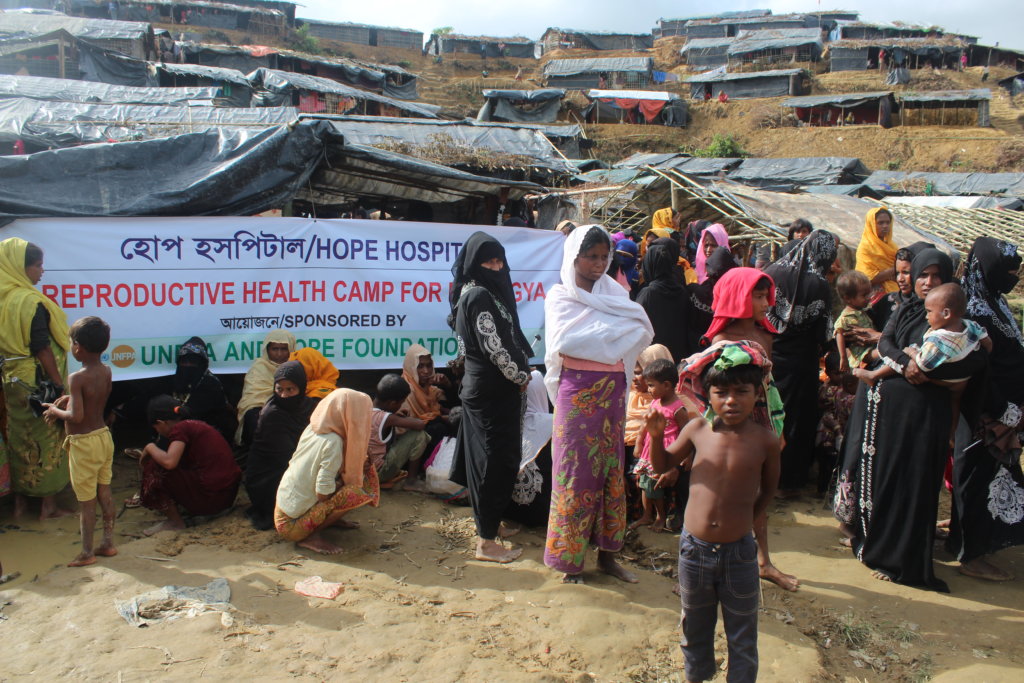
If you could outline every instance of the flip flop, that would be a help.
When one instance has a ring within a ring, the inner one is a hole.
[[[386,482],[380,484],[380,489],[385,490],[391,490],[395,485],[408,477],[408,472],[404,470],[400,470],[395,476]]]
[[[961,565],[958,569],[959,573],[969,577],[992,582],[1005,582],[1014,580],[1013,576],[1004,572],[1004,576],[995,576],[972,570]]]
[[[137,461],[142,457],[143,450],[139,448],[130,447],[123,450],[123,454],[130,459]]]
[[[141,498],[139,493],[135,493],[132,497],[124,500],[124,507],[129,509],[141,507]]]

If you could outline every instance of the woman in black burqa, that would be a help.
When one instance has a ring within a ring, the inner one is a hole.
[[[714,286],[725,273],[738,265],[729,250],[719,246],[705,262],[706,281],[699,283],[693,283],[686,285],[689,299],[687,303],[687,356],[702,350],[701,339],[710,326],[713,316],[713,296]]]
[[[261,410],[250,448],[243,480],[252,506],[245,513],[255,528],[264,530],[273,528],[273,519],[277,490],[281,479],[287,468],[303,430],[309,425],[311,414],[320,400],[306,396],[307,377],[300,361],[288,361],[278,366],[274,374],[274,393]]]
[[[781,455],[780,493],[796,493],[806,485],[813,457],[817,425],[820,419],[818,399],[819,360],[824,354],[832,335],[831,292],[828,275],[837,255],[837,240],[832,233],[820,229],[807,236],[798,247],[765,269],[776,285],[776,302],[767,316],[778,332],[772,347],[773,376],[785,408],[784,438],[785,445]]]
[[[653,344],[662,344],[667,347],[676,363],[688,356],[688,336],[687,293],[685,287],[676,275],[676,267],[680,252],[679,242],[670,238],[658,238],[650,244],[643,259],[642,268],[644,286],[637,296],[636,301],[646,312],[654,330]]]
[[[990,373],[980,401],[981,413],[961,422],[956,437],[953,468],[953,504],[947,549],[961,562],[960,573],[977,578],[1000,581],[1012,579],[1012,575],[992,564],[986,556],[1008,546],[1024,544],[1024,475],[1021,471],[1019,434],[1024,403],[1024,337],[1004,296],[1016,286],[1022,260],[1016,245],[989,237],[980,237],[974,243],[968,257],[962,284],[968,299],[968,317],[986,329],[993,345],[989,359]]]
[[[502,245],[495,238],[477,231],[463,244],[452,270],[454,281],[450,296],[451,312],[447,320],[459,339],[460,351],[465,357],[465,372],[460,393],[463,411],[458,433],[451,480],[468,488],[477,530],[476,559],[504,563],[513,561],[521,555],[521,549],[505,548],[499,541],[500,536],[512,534],[508,529],[502,534],[501,516],[509,503],[518,474],[521,454],[523,394],[530,379],[529,358],[532,348],[521,330],[509,268]]]
[[[848,535],[856,557],[873,570],[875,578],[947,592],[949,587],[935,576],[932,562],[939,494],[948,453],[952,409],[949,388],[928,381],[969,377],[984,370],[986,360],[983,354],[973,354],[963,361],[944,364],[925,376],[903,349],[913,344],[920,345],[929,326],[923,300],[929,291],[940,284],[952,281],[953,266],[950,257],[936,249],[924,249],[913,259],[911,272],[915,297],[900,305],[883,332],[877,348],[885,364],[899,371],[900,375],[879,381],[873,388],[861,382],[848,423],[833,510]]]

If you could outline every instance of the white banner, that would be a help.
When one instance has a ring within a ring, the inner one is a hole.
[[[545,292],[558,282],[564,236],[557,232],[520,228],[358,220],[313,220],[302,218],[186,217],[176,218],[22,219],[0,230],[0,239],[19,236],[43,248],[45,273],[38,287],[64,309],[70,322],[88,315],[100,316],[111,325],[112,339],[103,360],[112,366],[115,380],[171,374],[178,347],[194,334],[206,341],[215,372],[245,372],[259,355],[266,332],[279,327],[293,332],[302,346],[316,347],[340,369],[384,369],[400,367],[406,349],[415,342],[426,346],[440,365],[455,356],[457,344],[446,323],[452,264],[465,239],[480,229],[503,243],[514,283],[523,331],[530,340],[542,334]],[[536,358],[543,358],[543,342],[534,346]],[[69,357],[69,369],[78,365]]]

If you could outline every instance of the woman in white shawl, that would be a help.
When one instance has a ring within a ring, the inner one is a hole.
[[[653,339],[653,329],[643,308],[630,300],[625,290],[606,274],[610,260],[611,240],[602,226],[590,225],[576,228],[565,241],[560,284],[551,289],[545,302],[546,386],[555,409],[552,443],[553,474],[551,504],[544,559],[547,566],[564,573],[564,582],[579,584],[588,545],[597,546],[599,569],[629,583],[637,579],[616,562],[615,555],[622,547],[627,526],[624,469],[624,426],[626,393],[637,358]]]

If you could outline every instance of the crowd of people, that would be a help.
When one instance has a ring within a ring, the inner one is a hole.
[[[467,238],[453,266],[448,324],[459,341],[459,357],[439,373],[427,348],[411,345],[400,373],[385,373],[372,396],[338,386],[339,371],[314,348],[298,348],[292,333],[270,331],[235,406],[230,404],[198,336],[180,346],[175,376],[128,397],[112,396],[111,373],[100,360],[111,334],[103,320],[89,316],[69,327],[65,313],[35,288],[43,273],[43,250],[18,238],[0,242],[0,330],[5,418],[0,494],[14,490],[17,514],[26,514],[28,498],[40,498],[42,519],[62,515],[53,498],[70,482],[81,505],[82,551],[70,564],[85,565],[114,554],[109,419],[144,406],[153,441],[125,453],[139,459],[140,491],[131,501],[164,516],[147,533],[179,528],[230,511],[244,486],[251,524],[321,554],[343,551],[325,532],[358,525],[345,516],[357,507],[380,505],[382,489],[429,490],[430,472],[451,461],[442,478],[471,505],[476,527],[475,559],[505,564],[523,556],[512,540],[518,519],[547,528],[542,561],[569,583],[581,583],[591,545],[599,570],[628,583],[639,579],[617,561],[629,528],[680,534],[679,577],[687,680],[705,680],[714,674],[713,632],[720,602],[729,644],[730,681],[755,679],[759,578],[796,591],[800,580],[774,566],[769,552],[768,505],[774,497],[829,496],[842,542],[881,580],[946,591],[933,566],[933,544],[942,539],[966,576],[999,582],[1013,578],[990,559],[997,550],[1024,542],[1024,493],[1019,436],[1024,402],[1024,337],[1005,296],[1016,287],[1021,260],[1015,244],[979,237],[962,265],[935,244],[895,244],[892,212],[880,207],[868,213],[853,270],[838,266],[839,238],[798,218],[781,248],[739,258],[723,225],[697,220],[681,229],[677,212],[660,210],[644,236],[566,223],[560,281],[545,298],[543,375],[529,361],[538,354],[520,326],[511,270],[500,241],[480,231]],[[950,520],[937,519],[942,485],[953,494]],[[103,514],[103,539],[93,548],[96,503]],[[83,366],[66,377],[68,352]]]

